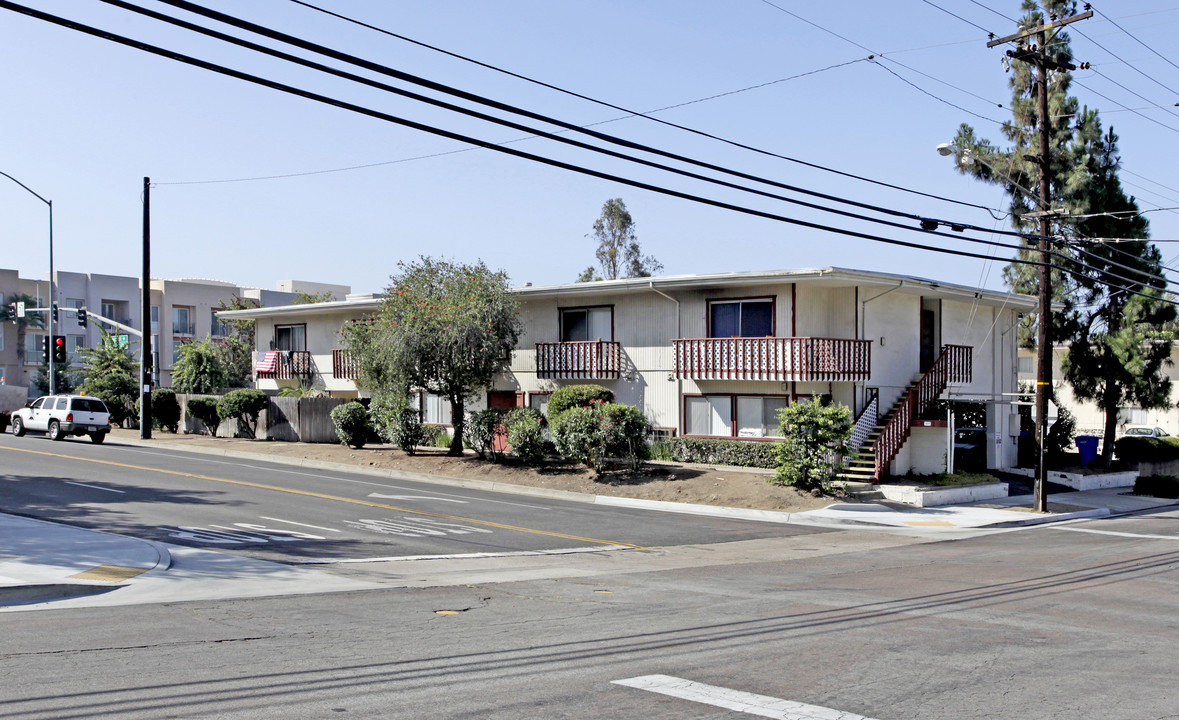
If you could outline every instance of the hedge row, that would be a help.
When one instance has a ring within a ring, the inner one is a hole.
[[[1122,461],[1131,463],[1144,462],[1165,462],[1179,459],[1179,438],[1162,438],[1134,437],[1128,436],[1116,440],[1115,447],[1117,457]]]
[[[753,441],[729,439],[675,437],[665,441],[670,448],[672,461],[681,462],[766,468],[770,469],[777,468],[780,462],[778,452],[780,442],[766,441]]]

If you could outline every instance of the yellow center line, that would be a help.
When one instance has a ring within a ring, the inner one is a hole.
[[[172,470],[148,467],[116,462],[27,449],[0,446],[0,450],[6,450],[59,458],[69,459],[118,467],[199,479],[298,495],[433,517],[459,521],[503,529],[548,536],[594,544],[601,544],[633,549],[642,549],[642,546],[619,542],[602,540],[505,524],[484,520],[433,512],[314,492],[286,488],[254,482],[230,479]]]

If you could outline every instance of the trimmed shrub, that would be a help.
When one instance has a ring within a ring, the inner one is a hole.
[[[503,432],[503,420],[504,410],[490,408],[480,411],[472,412],[467,415],[464,427],[464,440],[467,445],[474,449],[480,459],[491,459],[496,462],[502,461],[502,451],[498,451],[494,448],[496,435]]]
[[[579,407],[586,407],[595,401],[602,403],[614,403],[614,392],[600,385],[586,385],[574,385],[562,387],[552,393],[549,400],[548,409],[548,416],[551,420],[570,408]]]
[[[1179,498],[1179,477],[1154,475],[1136,478],[1133,494],[1171,499]]]
[[[416,454],[416,447],[424,445],[427,437],[427,428],[422,424],[420,412],[416,408],[406,407],[397,412],[395,421],[389,429],[390,436],[389,440],[399,446],[403,451],[412,456]]]
[[[217,403],[218,416],[223,420],[235,418],[238,422],[238,428],[246,437],[255,438],[258,418],[262,410],[268,406],[269,399],[264,392],[254,389],[239,389],[231,391],[220,398]]]
[[[343,444],[359,449],[364,446],[372,431],[367,410],[358,402],[348,402],[333,408],[329,414],[335,426],[337,434]]]
[[[212,436],[216,437],[217,429],[220,423],[220,418],[217,411],[217,398],[211,397],[197,397],[188,399],[186,406],[188,414],[204,424]]]
[[[675,437],[664,440],[670,451],[670,459],[676,462],[765,468],[769,469],[778,468],[778,448],[781,442],[743,440],[716,438],[693,438]]]
[[[1160,438],[1127,436],[1115,440],[1115,449],[1118,459],[1128,463],[1151,462],[1165,462],[1179,459],[1179,438]]]
[[[181,410],[175,392],[172,388],[157,388],[151,392],[153,421],[155,426],[172,433],[177,433],[181,414]]]
[[[503,425],[506,430],[508,443],[511,449],[525,465],[538,466],[544,462],[547,452],[541,416],[535,409],[528,407],[517,407],[507,412],[503,419]]]
[[[831,489],[831,482],[840,468],[844,448],[852,432],[852,413],[849,407],[838,404],[827,406],[816,400],[791,404],[779,412],[780,430],[785,439],[779,446],[779,467],[773,483],[791,486],[804,490],[819,490],[827,494]]]
[[[632,468],[636,468],[649,454],[646,441],[650,433],[650,424],[638,408],[618,404],[593,402],[589,407],[574,407],[554,416],[550,424],[557,451],[563,456],[584,464],[600,472],[609,457],[625,458]]]

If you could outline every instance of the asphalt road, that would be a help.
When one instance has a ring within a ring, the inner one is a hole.
[[[923,542],[777,561],[711,564],[573,578],[269,598],[0,614],[0,706],[5,719],[130,718],[638,718],[731,720],[752,717],[916,720],[954,718],[1130,719],[1175,717],[1174,677],[1179,657],[1179,510],[1123,517],[988,533],[946,542]]]
[[[39,436],[0,435],[0,510],[179,545],[207,548],[281,562],[337,562],[391,558],[567,551],[717,543],[828,532],[805,527],[717,518],[679,516],[555,499],[505,494],[347,473],[295,468],[290,466],[112,444],[94,445],[87,440],[53,442]]]

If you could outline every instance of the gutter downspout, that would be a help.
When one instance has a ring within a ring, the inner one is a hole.
[[[652,281],[649,281],[649,290],[674,303],[676,307],[676,338],[681,337],[682,333],[681,327],[682,319],[680,301],[662,291],[655,288]],[[676,430],[681,436],[683,433],[683,420],[682,416],[683,408],[683,394],[682,390],[683,386],[683,379],[677,376],[676,379],[677,386],[676,409]],[[674,360],[674,343],[673,346],[673,366],[669,372],[675,373]]]

